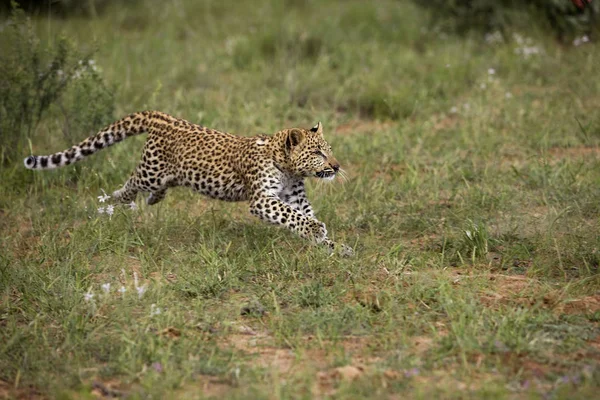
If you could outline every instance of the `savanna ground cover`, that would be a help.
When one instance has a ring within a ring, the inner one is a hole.
[[[48,109],[18,149],[4,154],[0,180],[0,396],[11,398],[325,398],[593,398],[599,389],[600,335],[600,111],[599,48],[597,43],[561,41],[533,23],[500,33],[452,35],[429,26],[426,11],[404,1],[236,2],[185,1],[113,3],[93,17],[33,15],[30,28],[44,46],[58,46],[62,34],[93,59],[80,64],[105,86],[84,85]],[[355,258],[332,257],[280,228],[266,225],[250,216],[245,205],[210,201],[183,189],[171,190],[164,202],[149,208],[139,197],[137,209],[108,207],[97,198],[120,187],[136,164],[145,137],[132,138],[77,164],[56,171],[34,172],[22,168],[21,157],[63,150],[113,119],[144,109],[157,109],[216,129],[247,135],[323,122],[327,137],[349,178],[328,184],[311,181],[308,190],[316,211],[336,239],[354,247]],[[5,16],[1,36],[11,27]]]

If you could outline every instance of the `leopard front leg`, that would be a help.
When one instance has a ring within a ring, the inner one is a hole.
[[[333,251],[335,245],[327,236],[327,230],[325,224],[294,209],[276,196],[265,196],[255,198],[250,204],[250,212],[254,215],[268,222],[286,227],[298,235],[315,243],[324,245]]]
[[[304,183],[301,179],[290,184],[282,190],[279,196],[285,203],[289,204],[292,208],[309,217],[314,218],[314,212],[310,203],[307,197],[305,188]]]

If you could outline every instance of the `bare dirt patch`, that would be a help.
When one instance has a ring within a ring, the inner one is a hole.
[[[361,378],[365,373],[365,367],[361,365],[346,365],[344,366],[335,368],[325,371],[320,371],[316,373],[315,385],[313,385],[312,392],[313,396],[317,397],[334,395],[336,391],[336,386],[342,381],[350,382]]]
[[[257,332],[247,326],[243,326],[238,329],[238,333],[227,335],[222,344],[244,352],[251,356],[250,362],[254,365],[270,369],[277,369],[280,374],[294,373],[297,369],[304,370],[308,367],[319,369],[324,368],[334,361],[334,354],[328,350],[338,345],[349,356],[362,363],[366,362],[371,363],[378,361],[378,357],[365,357],[361,356],[369,346],[372,339],[365,337],[350,336],[338,339],[334,342],[329,340],[323,343],[313,336],[307,336],[303,338],[303,345],[298,350],[277,346],[273,337],[264,332]]]
[[[97,380],[92,383],[92,389],[91,393],[94,397],[99,399],[112,398],[119,398],[124,397],[128,394],[122,387],[121,383],[117,380],[107,380],[103,381]]]
[[[539,289],[540,285],[536,280],[527,277],[523,275],[512,275],[490,274],[488,279],[492,282],[490,287],[486,288],[480,295],[480,299],[483,304],[491,307],[503,304],[514,303],[524,305],[533,305],[537,300],[533,295],[534,289]]]
[[[570,147],[566,148],[558,147],[550,148],[547,153],[552,157],[556,159],[561,160],[567,158],[595,158],[600,157],[600,147],[594,147],[579,146],[575,147]]]
[[[459,118],[455,116],[444,116],[440,118],[435,120],[433,127],[433,131],[436,132],[444,130],[452,129],[458,126],[460,122]]]
[[[596,294],[578,299],[569,300],[557,307],[557,311],[567,314],[581,314],[594,313],[600,311],[600,294]]]
[[[22,387],[15,387],[11,384],[0,379],[0,399],[19,399],[38,400],[47,399],[48,397],[44,396],[39,390],[32,386]]]

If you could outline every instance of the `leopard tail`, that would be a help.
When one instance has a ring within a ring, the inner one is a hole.
[[[24,159],[24,164],[27,169],[38,170],[52,169],[68,165],[81,160],[86,157],[114,144],[122,141],[128,137],[144,133],[157,123],[161,124],[174,118],[166,114],[156,111],[144,111],[131,114],[111,124],[78,144],[73,146],[66,150],[49,155],[38,156],[32,155]]]

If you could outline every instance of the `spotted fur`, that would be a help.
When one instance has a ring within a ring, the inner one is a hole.
[[[123,187],[112,194],[115,200],[125,203],[134,201],[138,192],[150,192],[146,202],[151,205],[163,200],[169,187],[185,186],[212,198],[228,201],[249,201],[251,214],[271,223],[284,226],[300,236],[333,249],[335,244],[328,238],[325,224],[316,219],[305,192],[304,179],[311,176],[328,180],[334,179],[340,167],[324,137],[321,123],[310,129],[286,129],[269,136],[241,137],[200,126],[158,111],[145,111],[127,116],[65,151],[46,156],[29,156],[23,162],[28,169],[48,169],[65,166],[134,135],[148,132],[141,161]]]

